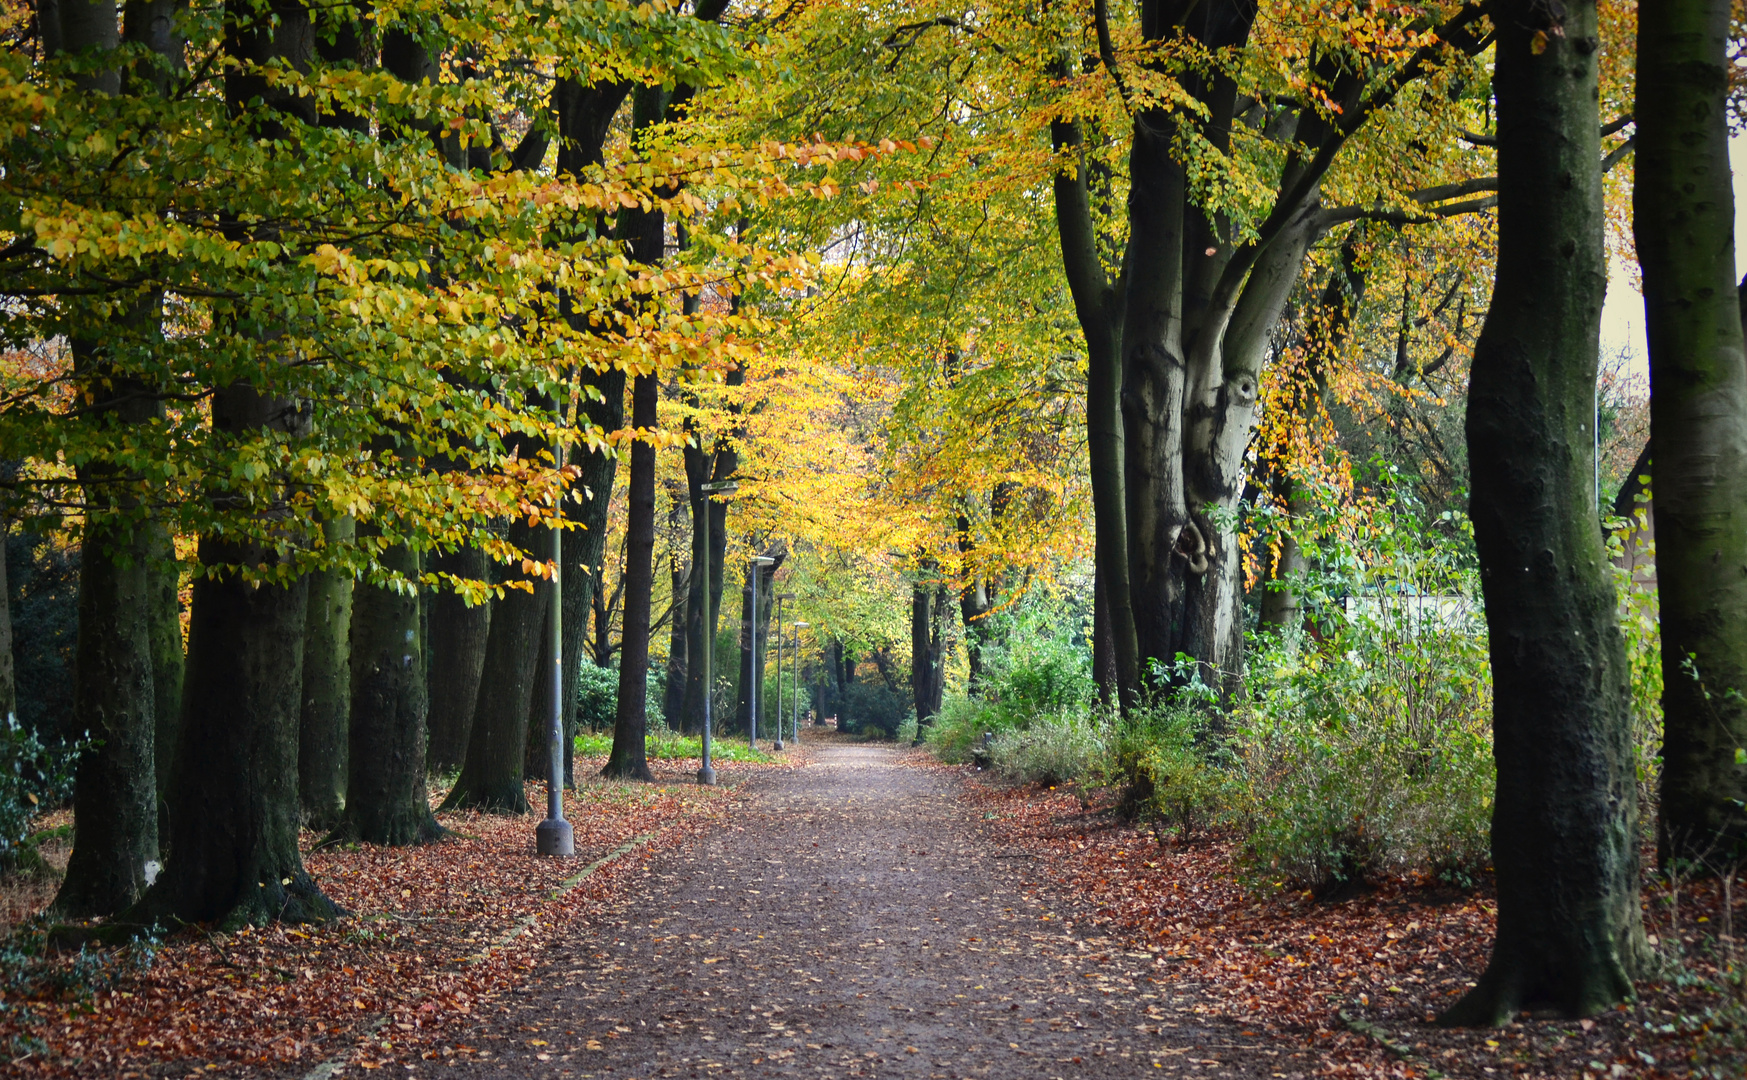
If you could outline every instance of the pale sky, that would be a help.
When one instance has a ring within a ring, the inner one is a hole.
[[[1611,268],[1609,288],[1601,320],[1601,350],[1604,358],[1623,349],[1633,354],[1629,369],[1647,378],[1647,351],[1642,297],[1633,287],[1625,267],[1617,261]],[[1736,276],[1740,276],[1747,267],[1747,136],[1731,139],[1730,153],[1735,185],[1735,226]]]

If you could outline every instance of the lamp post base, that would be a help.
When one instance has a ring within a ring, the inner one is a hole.
[[[704,766],[696,773],[697,783],[701,786],[714,786],[716,783],[716,774],[714,769],[708,766]]]
[[[570,823],[562,818],[557,819],[549,818],[540,822],[536,827],[536,839],[537,853],[542,856],[574,856],[573,830]]]
[[[773,749],[777,751],[782,751],[784,748],[784,743],[780,738],[773,741]]]

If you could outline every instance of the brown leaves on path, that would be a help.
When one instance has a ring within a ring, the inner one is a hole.
[[[469,1015],[483,998],[513,986],[534,966],[543,947],[581,916],[641,878],[650,852],[682,842],[722,821],[737,777],[785,765],[718,764],[724,786],[705,790],[690,783],[696,762],[659,762],[658,785],[589,783],[565,796],[565,813],[574,826],[577,859],[540,859],[533,850],[536,816],[506,817],[469,813],[439,815],[456,839],[418,848],[353,847],[306,853],[306,868],[351,917],[323,926],[276,925],[227,933],[192,927],[153,946],[36,958],[6,957],[0,1004],[0,1059],[14,1075],[133,1077],[277,1073],[294,1076],[334,1057],[366,1070],[442,1056],[445,1022]],[[577,775],[592,776],[602,762],[578,759]],[[587,877],[565,889],[567,880],[616,851]],[[530,804],[544,806],[544,789],[529,785]]]

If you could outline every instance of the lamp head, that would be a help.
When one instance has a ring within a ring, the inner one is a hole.
[[[786,601],[795,599],[796,594],[792,593],[786,593],[782,594],[779,594],[774,598]]]
[[[738,487],[737,482],[731,481],[721,481],[700,484],[700,491],[712,495],[731,495],[735,493]]]
[[[798,621],[792,624],[795,629],[802,629],[810,627],[810,623]]]
[[[766,556],[753,556],[750,561],[753,565],[761,567],[772,565],[776,562],[774,558]]]

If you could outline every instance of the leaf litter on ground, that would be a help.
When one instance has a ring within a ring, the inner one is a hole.
[[[1218,838],[1184,846],[1168,843],[1118,816],[1116,792],[1007,783],[973,766],[944,765],[919,750],[907,757],[917,767],[954,771],[963,777],[965,798],[1000,845],[1031,871],[1032,884],[1080,898],[1096,930],[1153,955],[1160,982],[1200,1000],[1194,1007],[1243,1024],[1246,1030],[1299,1040],[1321,1061],[1316,1075],[1350,1077],[1731,1077],[1747,1076],[1747,1044],[1742,995],[1727,1001],[1741,896],[1733,896],[1735,921],[1724,904],[1723,882],[1689,882],[1677,890],[1647,874],[1644,915],[1654,959],[1635,1002],[1582,1021],[1524,1014],[1500,1030],[1446,1030],[1431,1022],[1477,980],[1486,966],[1495,926],[1496,900],[1489,877],[1466,891],[1430,879],[1366,882],[1340,900],[1324,901],[1298,891],[1258,897],[1240,887],[1234,842]]]
[[[794,756],[775,764],[720,762],[718,788],[696,787],[697,760],[662,761],[656,767],[658,785],[588,782],[565,795],[565,813],[575,829],[575,859],[542,859],[534,853],[533,828],[538,815],[439,814],[454,836],[440,843],[404,849],[353,845],[313,850],[321,834],[304,833],[305,867],[349,916],[324,925],[277,924],[225,933],[199,926],[124,949],[52,953],[31,947],[45,936],[42,920],[14,927],[0,965],[0,1057],[15,1075],[132,1077],[293,1071],[337,1058],[349,1068],[368,1071],[468,1052],[445,1041],[446,1027],[525,979],[549,941],[646,876],[648,855],[696,836],[718,824],[743,795],[737,783],[754,771],[797,767]],[[561,894],[566,879],[635,841],[640,841]],[[577,758],[576,775],[595,776],[604,760]],[[530,805],[544,806],[544,786],[529,784]]]

